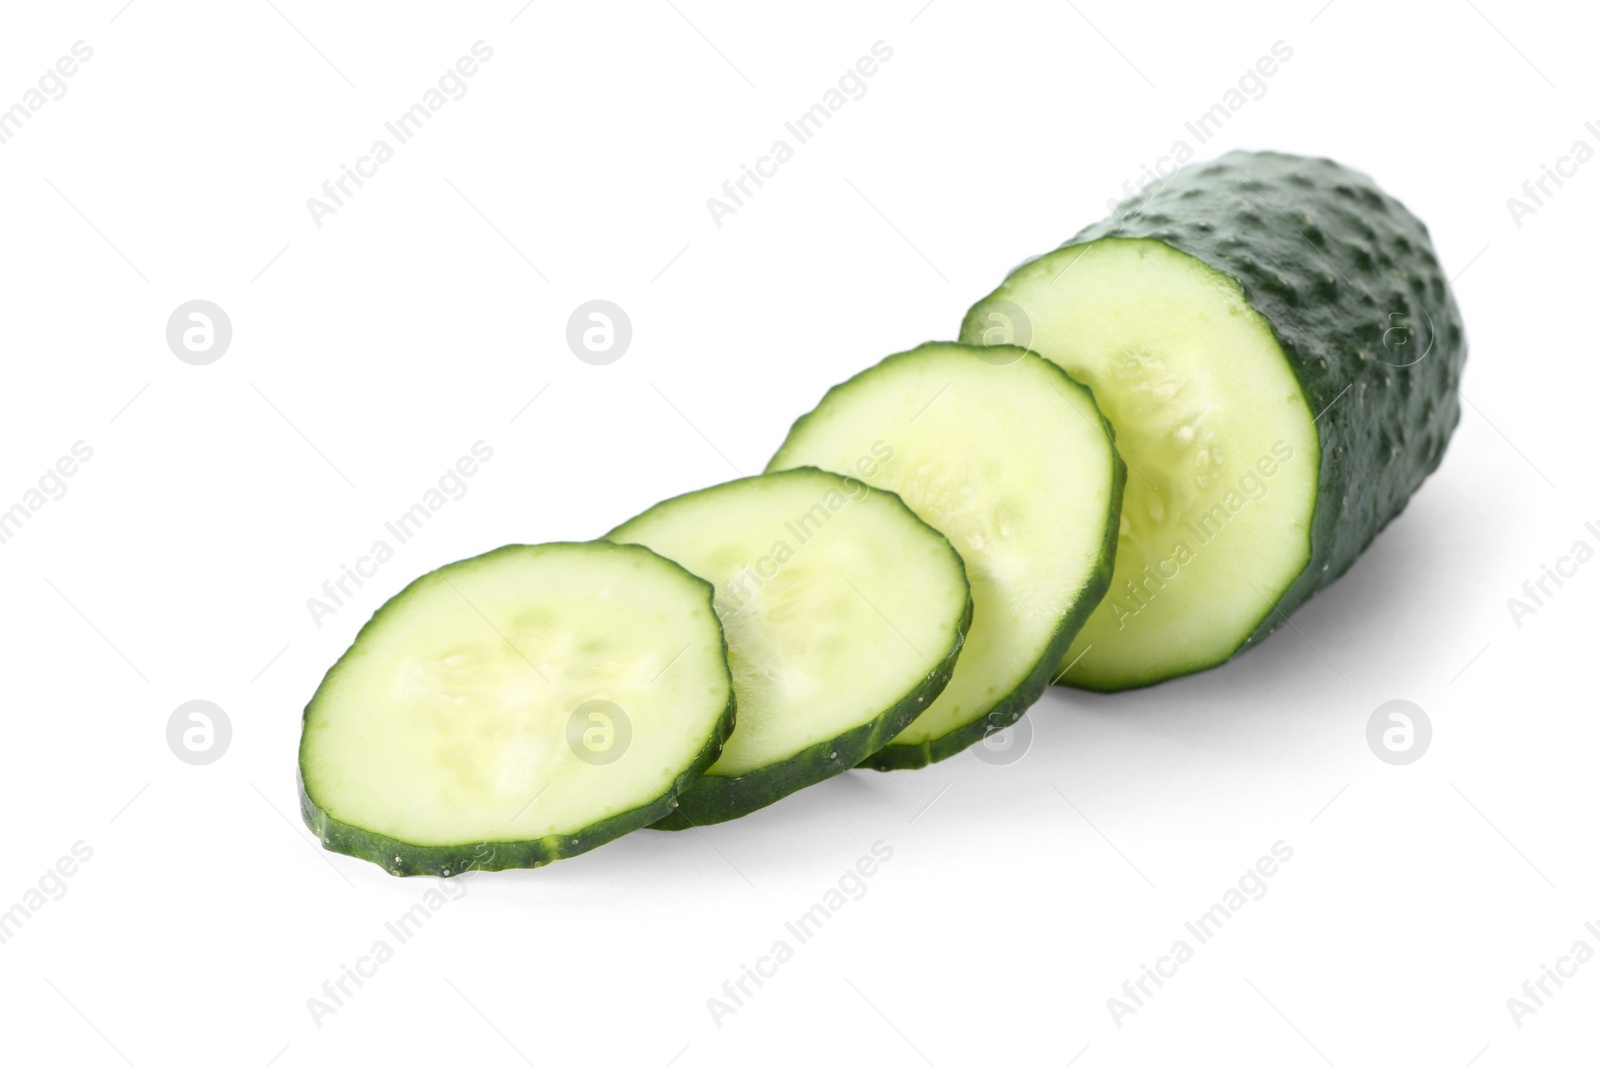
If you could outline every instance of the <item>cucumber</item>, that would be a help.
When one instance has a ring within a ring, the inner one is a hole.
[[[872,489],[859,479],[805,467],[722,484],[660,503],[606,535],[608,540],[643,544],[713,583],[727,644],[740,720],[717,761],[679,797],[679,807],[656,827],[676,830],[738,817],[850,768],[883,746],[934,701],[952,675],[973,608],[963,563],[946,538],[918,518],[895,494]],[[867,455],[865,467],[873,470],[879,458]]]
[[[853,475],[876,487],[896,492],[925,522],[944,533],[965,561],[973,603],[972,623],[950,683],[928,709],[862,765],[882,770],[919,767],[948,757],[1017,720],[1045,689],[1058,659],[1108,587],[1124,473],[1091,392],[1040,356],[1016,348],[988,350],[950,343],[932,343],[888,358],[829,391],[817,408],[797,421],[767,468],[771,471],[810,465]]]
[[[1023,264],[967,314],[960,336],[971,343],[1015,341],[1051,359],[1094,390],[1131,470],[1111,591],[1064,657],[1065,684],[1106,692],[1142,686],[1217,666],[1266,637],[1314,594],[1342,575],[1438,464],[1460,415],[1457,391],[1467,350],[1459,311],[1423,223],[1365,176],[1331,161],[1271,153],[1232,152],[1211,163],[1192,165],[1149,188],[1057,250]]]
[[[327,674],[305,711],[299,762],[302,815],[325,848],[376,862],[391,874],[452,876],[467,870],[533,867],[583,852],[667,815],[680,791],[714,761],[733,724],[734,692],[709,584],[643,547],[596,542],[509,546],[441,568],[416,580],[378,610]]]

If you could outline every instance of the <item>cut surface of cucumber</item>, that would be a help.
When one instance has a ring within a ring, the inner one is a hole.
[[[1460,414],[1455,392],[1466,352],[1459,314],[1423,224],[1364,176],[1330,161],[1267,153],[1237,152],[1183,169],[1057,250],[1023,265],[966,315],[962,339],[1017,341],[1051,359],[1092,388],[1130,468],[1112,588],[1063,659],[1063,683],[1106,692],[1146,685],[1220,664],[1271,632],[1310,596],[1343,573],[1435,467]]]
[[[739,721],[717,761],[679,797],[679,808],[656,826],[672,830],[735,818],[851,767],[880,748],[932,704],[951,676],[972,611],[964,564],[945,537],[917,517],[896,495],[871,488],[861,479],[806,467],[742,479],[663,501],[606,535],[608,540],[645,545],[712,583],[726,637]]]
[[[304,818],[326,848],[376,862],[393,874],[457,875],[466,869],[533,867],[587,850],[668,814],[682,788],[712,762],[732,727],[735,700],[709,584],[643,547],[596,542],[509,546],[443,567],[418,579],[378,610],[323,680],[305,713],[299,763]]]
[[[1015,721],[1040,696],[1067,644],[1104,592],[1111,572],[1124,470],[1091,393],[1048,361],[1020,349],[992,350],[936,342],[891,357],[830,390],[817,408],[797,421],[767,469],[809,465],[846,473],[898,494],[925,522],[944,533],[964,560],[973,598],[973,620],[950,683],[930,707],[862,765],[882,769],[916,767],[948,757]]]

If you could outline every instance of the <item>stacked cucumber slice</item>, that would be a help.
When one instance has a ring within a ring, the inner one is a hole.
[[[913,510],[944,532],[966,562],[974,603],[972,628],[949,687],[919,718],[865,762],[879,769],[919,767],[946,758],[1013,722],[1043,693],[1062,654],[1109,584],[1124,470],[1091,393],[1047,360],[1019,348],[980,350],[937,342],[892,357],[831,390],[815,410],[799,419],[768,467],[775,470],[806,463],[842,470],[876,446],[888,456],[867,475],[874,485],[897,492]]]
[[[968,313],[959,343],[932,343],[888,358],[834,388],[792,428],[763,474],[660,502],[593,543],[509,546],[422,576],[380,609],[327,675],[306,710],[300,753],[301,810],[324,845],[406,875],[539,866],[645,826],[676,830],[740,817],[853,767],[910,769],[951,757],[1017,720],[1051,682],[1114,692],[1217,666],[1259,641],[1349,566],[1438,464],[1459,415],[1456,391],[1467,352],[1458,309],[1423,224],[1364,176],[1332,162],[1270,153],[1235,153],[1179,172],[1050,254],[1028,261]]]
[[[732,728],[736,703],[710,585],[644,547],[584,543],[508,546],[423,575],[379,609],[321,683],[305,714],[300,756],[303,815],[327,848],[377,862],[393,874],[458,874],[468,869],[532,867],[587,850],[669,814],[679,793],[712,762]]]
[[[962,650],[973,612],[966,567],[949,542],[894,494],[814,467],[802,467],[700,490],[659,504],[607,535],[609,540],[642,544],[680,563],[716,586],[738,708],[738,723],[717,761],[682,794],[678,810],[657,826],[679,828],[738,817],[858,764],[938,704]]]

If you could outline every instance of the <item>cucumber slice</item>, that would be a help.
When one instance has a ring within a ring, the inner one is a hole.
[[[643,544],[713,583],[727,643],[740,721],[715,764],[679,797],[679,807],[656,827],[675,830],[735,818],[848,769],[883,746],[935,700],[951,677],[973,609],[962,560],[944,537],[917,517],[895,494],[872,489],[859,479],[806,467],[718,485],[660,503],[606,535],[609,540]]]
[[[593,848],[668,814],[679,791],[713,761],[732,727],[735,700],[709,584],[642,547],[595,543],[509,546],[441,568],[416,580],[378,610],[322,682],[305,712],[300,758],[302,813],[325,848],[376,862],[393,875],[450,875],[470,869],[534,867]]]
[[[1065,683],[1102,692],[1138,687],[1218,665],[1268,635],[1300,605],[1343,573],[1437,466],[1460,413],[1456,391],[1467,352],[1459,312],[1422,222],[1363,175],[1328,160],[1235,151],[1212,163],[1184,168],[1057,250],[1023,265],[967,314],[962,339],[1018,341],[1055,361],[1094,390],[1131,469],[1111,591],[1064,658]]]
[[[857,476],[872,485],[894,491],[921,517],[948,537],[965,562],[973,600],[973,619],[951,682],[929,709],[862,765],[884,770],[917,767],[948,757],[1019,718],[1048,685],[1056,662],[1106,589],[1111,573],[1124,471],[1091,393],[1048,361],[1020,349],[991,350],[934,342],[888,358],[829,391],[817,408],[797,421],[767,469],[812,465]]]

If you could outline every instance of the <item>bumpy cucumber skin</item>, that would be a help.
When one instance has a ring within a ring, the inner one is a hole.
[[[863,759],[857,766],[882,771],[916,769],[950,758],[986,737],[1015,723],[1047,689],[1066,650],[1109,589],[1113,570],[1126,468],[1114,444],[1114,431],[1094,402],[1092,389],[1068,375],[1061,367],[1035,353],[1008,346],[969,345],[950,342],[929,342],[909,351],[892,355],[848,380],[832,387],[811,411],[797,419],[766,469],[770,471],[781,461],[786,445],[835,393],[851,388],[858,380],[895,361],[913,359],[929,348],[968,349],[974,358],[993,359],[997,349],[1012,349],[1016,359],[1037,360],[1058,376],[1063,390],[1080,390],[1088,396],[1107,440],[1112,473],[1110,508],[1096,567],[1078,594],[1073,607],[1054,632],[1043,655],[1023,681],[979,719],[934,740],[915,744],[888,743]]]
[[[1319,432],[1321,455],[1307,566],[1240,645],[1201,671],[1228,661],[1278,629],[1297,608],[1345,573],[1439,463],[1461,415],[1457,391],[1468,349],[1460,313],[1424,223],[1365,175],[1328,159],[1236,150],[1208,163],[1190,165],[1121,205],[1115,215],[1083,230],[1051,255],[1104,238],[1147,239],[1161,242],[1236,280],[1252,308],[1266,320],[1300,385]],[[981,337],[984,305],[1007,296],[1007,282],[967,312],[962,337]],[[1399,366],[1412,350],[1428,353],[1410,366]],[[1404,349],[1390,346],[1401,330],[1409,332]]]
[[[453,877],[472,871],[491,871],[539,867],[560,859],[571,858],[659,820],[677,807],[678,795],[715,762],[734,727],[736,709],[732,680],[728,673],[728,702],[700,753],[661,796],[644,805],[597,822],[572,835],[553,835],[534,839],[471,842],[436,846],[409,843],[335,819],[308,794],[302,769],[296,771],[302,818],[325,849],[373,862],[392,875]],[[415,580],[378,609],[358,633],[349,648],[325,675],[324,685],[378,619],[440,568]],[[671,561],[657,555],[704,589],[708,607],[715,617],[712,586]],[[303,760],[306,737],[304,729],[322,689],[322,684],[304,711],[300,753]],[[548,546],[507,545],[473,559]],[[726,640],[719,622],[717,628],[725,672],[727,659]],[[656,554],[642,546],[607,546]]]
[[[951,678],[972,619],[973,605],[964,562],[948,540],[906,506],[905,511],[925,528],[934,533],[947,548],[962,576],[965,595],[964,608],[946,655],[919,684],[877,718],[832,739],[814,744],[786,759],[733,777],[705,774],[678,796],[678,808],[650,828],[661,830],[682,830],[741,817],[860,764],[906,727],[941,693]],[[817,475],[859,482],[855,475],[839,475],[810,465],[763,473],[762,478]],[[628,527],[653,511],[706,490],[695,490],[659,503],[605,535],[605,540],[626,540]],[[868,491],[887,495],[905,505],[897,493],[867,485]]]

